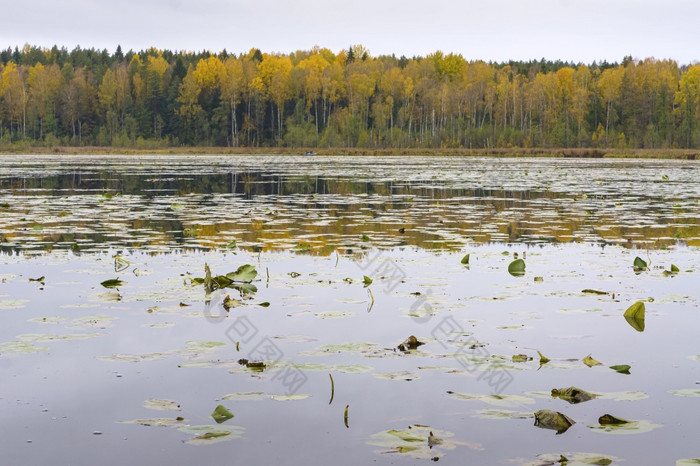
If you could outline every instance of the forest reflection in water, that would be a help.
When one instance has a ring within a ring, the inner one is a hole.
[[[39,157],[26,160],[7,156],[0,162],[0,244],[3,251],[40,251],[68,248],[79,251],[98,251],[107,248],[126,248],[152,252],[223,247],[235,240],[241,248],[272,250],[296,248],[322,255],[355,247],[368,237],[377,247],[416,246],[431,250],[458,250],[468,243],[516,242],[529,244],[579,242],[646,248],[666,247],[680,242],[690,245],[700,245],[700,165],[693,161],[644,161],[536,159],[349,157],[345,158],[253,156],[220,157],[188,156],[148,159],[137,157]]]

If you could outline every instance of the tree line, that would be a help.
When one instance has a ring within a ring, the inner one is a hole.
[[[86,49],[44,48],[28,45],[0,50],[0,145],[89,145],[142,148],[167,146],[427,148],[580,147],[621,148],[700,148],[700,64],[681,66],[672,60],[626,58],[620,63],[575,63],[544,61],[493,63],[466,60],[463,56],[438,52],[422,57],[373,56],[360,44],[336,53],[320,47],[288,54],[267,54],[255,48],[246,53],[176,52],[152,48],[141,52]]]

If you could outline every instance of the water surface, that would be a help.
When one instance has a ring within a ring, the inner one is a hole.
[[[3,464],[204,464],[208,463],[421,464],[437,459],[446,464],[550,464],[561,459],[618,464],[668,464],[697,457],[700,349],[697,343],[700,194],[700,164],[692,161],[624,161],[549,159],[250,157],[80,157],[3,157],[0,161],[0,315],[0,355]],[[218,276],[249,263],[256,268],[255,292],[243,296],[234,288],[207,291],[196,279],[205,277],[205,264]],[[547,409],[565,414],[577,423],[562,433],[534,426],[534,412]],[[551,389],[576,386],[599,396],[575,405],[551,396]],[[643,332],[621,316],[628,307],[641,299],[646,307]],[[597,422],[606,413],[635,422],[607,433]],[[221,404],[236,416],[218,425],[210,415]],[[527,263],[524,277],[506,271],[516,255]],[[398,348],[411,334],[425,344],[405,352]],[[648,262],[648,271],[631,268],[636,256]],[[617,373],[608,366],[630,364],[630,374]],[[240,364],[242,359],[266,364],[263,370]],[[100,283],[117,277],[123,284],[108,289]],[[581,360],[589,355],[602,364],[589,367]],[[541,365],[539,352],[551,360]]]

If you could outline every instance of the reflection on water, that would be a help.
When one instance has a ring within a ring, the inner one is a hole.
[[[427,249],[457,250],[467,243],[514,242],[532,243],[587,242],[649,248],[665,247],[679,242],[700,245],[700,164],[694,161],[612,160],[353,157],[342,158],[274,156],[181,156],[152,158],[140,157],[34,157],[4,156],[0,162],[0,226],[2,251],[66,248],[89,251],[118,247],[165,253],[180,248],[208,248],[225,245],[235,240],[243,248],[286,249],[307,243],[315,254],[327,254],[339,248],[354,248],[364,234],[377,246],[415,245]]]

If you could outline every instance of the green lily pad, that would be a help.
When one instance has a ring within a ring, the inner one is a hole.
[[[26,299],[10,299],[8,300],[0,300],[0,310],[21,309],[25,307],[30,301]]]
[[[248,264],[244,264],[235,271],[227,274],[226,277],[232,281],[239,282],[247,282],[249,283],[255,279],[257,275],[257,271],[253,265]]]
[[[585,294],[607,295],[608,293],[608,292],[592,289],[585,289],[581,291],[581,292]]]
[[[576,422],[562,413],[550,410],[541,410],[534,413],[535,421],[534,425],[542,428],[556,430],[558,435],[565,432]]]
[[[66,321],[68,319],[61,317],[37,317],[35,318],[29,319],[29,322],[44,324],[58,324],[58,323]]]
[[[647,270],[648,268],[647,262],[637,256],[634,260],[633,265],[634,270],[637,271]]]
[[[108,288],[116,288],[122,286],[125,282],[122,281],[117,278],[116,279],[112,279],[106,280],[100,283],[103,287]]]
[[[643,332],[645,328],[645,305],[643,301],[638,301],[632,305],[624,312],[624,316],[627,322],[636,330],[640,332]]]
[[[233,413],[230,412],[227,408],[222,405],[218,405],[215,409],[211,416],[218,425],[234,417]]]
[[[468,265],[469,263],[470,258],[470,254],[466,254],[461,260],[461,264]]]
[[[516,259],[510,263],[508,267],[508,271],[511,275],[516,276],[524,276],[525,272],[526,265],[524,259]]]
[[[676,461],[675,466],[689,466],[696,465],[700,464],[700,458],[697,458],[693,459],[680,459]]]
[[[539,351],[537,351],[537,352],[540,357],[540,364],[545,364],[551,360],[545,356]]]
[[[26,341],[42,342],[59,341],[77,340],[81,340],[98,337],[102,336],[104,334],[96,333],[72,334],[46,334],[33,333],[29,334],[18,335],[17,338]]]
[[[615,365],[609,367],[619,373],[626,374],[630,374],[630,372],[631,366],[627,365]]]
[[[369,277],[365,275],[363,277],[363,282],[365,288],[371,284],[372,284],[373,280]]]

